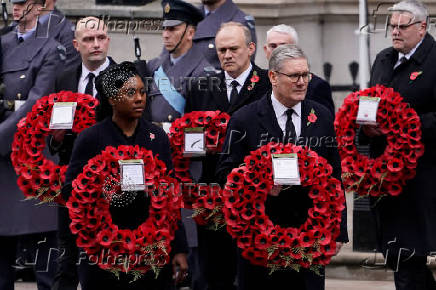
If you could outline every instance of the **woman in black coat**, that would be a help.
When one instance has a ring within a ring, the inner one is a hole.
[[[63,190],[63,196],[66,201],[71,194],[71,183],[83,169],[88,160],[101,153],[107,146],[137,145],[150,151],[167,165],[168,170],[172,169],[170,150],[168,138],[162,129],[141,118],[146,102],[146,97],[144,84],[133,64],[129,62],[124,62],[110,67],[99,75],[96,81],[96,87],[102,101],[97,115],[98,123],[82,132],[78,137],[74,145],[72,156],[66,175],[66,181]],[[68,228],[70,221],[66,210],[60,222],[60,239],[66,250],[65,254],[61,261],[61,270],[58,275],[65,277],[57,280],[56,288],[63,289],[74,288],[74,279],[77,287],[77,278],[73,277],[71,270],[75,272],[75,263],[80,262],[78,269],[78,276],[82,289],[141,289],[145,290],[172,289],[174,284],[170,265],[166,265],[157,278],[149,271],[137,281],[131,283],[132,277],[122,273],[119,279],[111,272],[103,270],[89,262],[84,252],[78,253],[75,244],[75,238]],[[149,198],[144,194],[137,194],[130,203],[122,207],[116,207],[111,205],[110,210],[113,221],[119,228],[134,229],[144,222],[148,215]],[[182,272],[181,278],[187,269],[186,255],[187,249],[184,230],[179,222],[179,229],[172,244],[172,259],[173,265],[177,265]]]

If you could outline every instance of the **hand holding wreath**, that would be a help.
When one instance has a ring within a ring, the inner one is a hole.
[[[377,85],[377,86],[348,95],[336,116],[335,123],[335,128],[338,141],[338,147],[342,161],[343,181],[347,191],[357,192],[361,196],[372,195],[370,196],[396,195],[400,194],[407,181],[415,176],[418,158],[424,154],[424,146],[421,140],[421,123],[417,113],[404,102],[402,97],[391,88]],[[378,128],[363,126],[368,135],[376,136],[382,134],[386,136],[387,145],[383,154],[374,159],[370,158],[359,153],[355,145],[356,130],[359,126],[356,122],[360,96],[381,97],[377,114]]]
[[[224,205],[223,209],[227,225],[227,230],[237,242],[237,246],[242,250],[242,256],[253,264],[267,267],[272,271],[289,268],[298,270],[302,267],[318,272],[321,265],[327,265],[335,253],[336,239],[340,233],[341,212],[344,208],[345,199],[340,181],[331,176],[333,170],[326,160],[315,152],[303,147],[290,144],[269,143],[250,153],[244,160],[244,164],[229,173],[223,194]],[[265,213],[265,201],[274,184],[273,177],[271,155],[281,153],[297,153],[300,172],[301,186],[309,188],[309,196],[313,201],[313,208],[308,210],[308,219],[298,228],[291,227],[285,228],[274,224]]]
[[[54,130],[49,129],[49,124],[53,106],[55,102],[77,102],[72,131],[78,133],[91,126],[95,123],[95,109],[99,101],[88,95],[66,91],[61,92],[49,95],[37,100],[31,111],[18,124],[12,147],[11,161],[18,176],[18,185],[25,195],[26,199],[38,199],[42,202],[49,202],[54,201],[61,204],[65,204],[60,195],[61,186],[64,181],[67,166],[60,166],[45,157],[43,153],[46,143],[46,139]]]

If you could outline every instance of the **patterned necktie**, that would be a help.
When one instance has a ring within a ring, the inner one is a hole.
[[[285,135],[284,144],[286,144],[290,142],[295,144],[296,140],[296,133],[294,125],[292,121],[292,115],[294,112],[294,110],[293,109],[289,109],[286,111],[287,119],[285,129]]]
[[[95,76],[94,74],[90,72],[88,75],[88,82],[86,86],[85,91],[84,93],[89,95],[94,96],[93,81]]]

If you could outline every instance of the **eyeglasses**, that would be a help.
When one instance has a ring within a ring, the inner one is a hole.
[[[290,79],[291,82],[295,83],[299,81],[300,79],[300,78],[304,81],[302,82],[308,83],[312,78],[312,73],[308,72],[300,74],[287,74],[282,72],[276,71],[275,72],[277,73],[286,76]]]
[[[404,31],[409,27],[415,24],[423,22],[421,21],[416,21],[414,22],[409,24],[405,24],[399,25],[388,24],[388,27],[389,31],[393,31],[396,27],[399,31]]]

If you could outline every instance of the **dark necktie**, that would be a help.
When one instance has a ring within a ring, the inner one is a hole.
[[[18,36],[18,42],[21,43],[25,40],[24,39],[21,35],[19,38]]]
[[[287,119],[285,129],[285,133],[284,144],[286,144],[290,142],[295,144],[296,140],[296,133],[294,125],[292,121],[292,115],[294,112],[294,110],[293,109],[289,109],[286,111]]]
[[[407,61],[407,59],[404,55],[403,58],[402,56],[398,65],[393,68],[395,69],[397,68]]]
[[[230,105],[234,105],[236,102],[238,98],[238,92],[237,88],[239,84],[236,80],[233,80],[231,83],[232,88],[230,96]]]
[[[89,95],[94,96],[93,83],[94,78],[95,76],[94,74],[90,72],[88,75],[88,82],[86,86],[85,91],[84,93]]]

